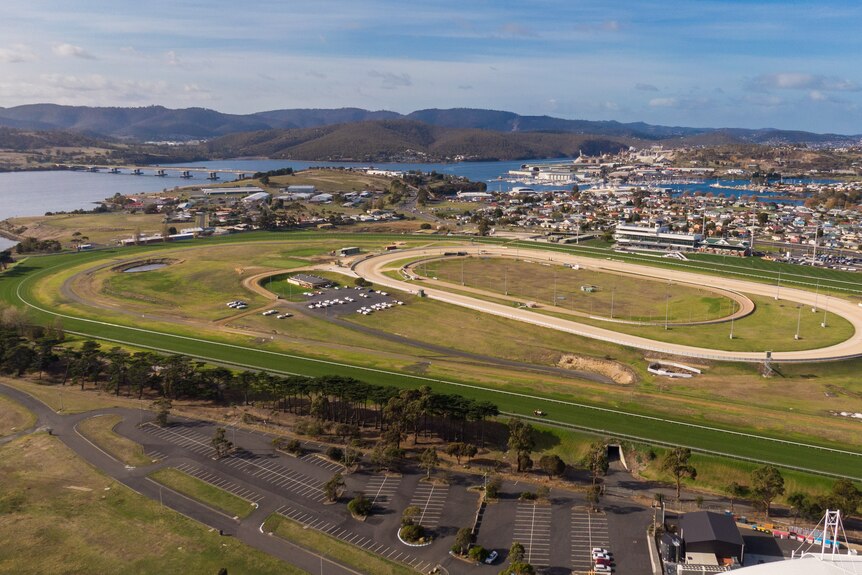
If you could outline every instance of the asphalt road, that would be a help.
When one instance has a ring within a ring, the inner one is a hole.
[[[506,257],[526,257],[566,264],[578,264],[588,268],[643,275],[663,280],[709,286],[767,297],[774,297],[820,309],[828,309],[829,314],[840,315],[854,326],[854,334],[845,341],[826,347],[809,350],[774,352],[771,359],[777,362],[803,362],[847,359],[862,356],[862,307],[846,300],[802,290],[736,279],[702,275],[694,273],[640,265],[608,259],[604,260],[536,249],[510,248],[484,245],[480,247],[467,245],[462,247],[429,247],[395,251],[358,260],[351,267],[357,274],[384,288],[414,293],[421,288],[429,298],[500,316],[582,336],[636,348],[674,355],[732,361],[763,362],[766,356],[765,352],[726,351],[662,342],[533,312],[435,288],[419,282],[412,283],[387,276],[382,271],[397,261],[413,256],[440,256],[447,252],[459,251],[474,255],[492,255]]]

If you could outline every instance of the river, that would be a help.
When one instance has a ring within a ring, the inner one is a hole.
[[[0,220],[13,217],[41,215],[48,211],[71,211],[77,209],[92,209],[95,203],[110,197],[116,193],[127,194],[154,192],[207,182],[202,173],[196,173],[194,179],[181,179],[178,173],[170,173],[163,177],[155,177],[153,171],[145,171],[144,175],[97,173],[74,171],[35,171],[29,172],[0,173]],[[524,161],[499,161],[495,162],[469,162],[438,164],[406,163],[376,163],[375,168],[399,171],[416,170],[456,175],[488,183],[490,191],[505,190],[513,184],[496,180],[501,176],[505,176],[509,170],[519,168]],[[289,167],[299,170],[314,166],[339,167],[367,167],[372,164],[365,163],[235,159],[180,164],[189,167],[241,170],[249,174]],[[746,191],[712,188],[705,183],[670,186],[680,191],[700,191],[728,195],[751,195]],[[0,237],[0,251],[15,243]],[[552,189],[561,187],[530,185],[537,189]],[[566,162],[566,158],[542,162]],[[728,185],[738,185],[744,182],[727,182]]]

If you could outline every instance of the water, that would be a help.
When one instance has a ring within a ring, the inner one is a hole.
[[[151,271],[163,268],[168,265],[164,263],[155,263],[153,264],[148,264],[134,267],[123,270],[123,273],[137,273]]]

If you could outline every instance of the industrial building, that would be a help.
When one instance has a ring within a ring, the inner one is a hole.
[[[699,511],[682,515],[679,522],[680,536],[683,540],[686,571],[696,571],[702,566],[708,566],[729,568],[741,565],[744,559],[744,542],[732,516],[708,511]]]
[[[342,257],[359,254],[361,249],[358,247],[344,247],[337,250],[337,255]]]

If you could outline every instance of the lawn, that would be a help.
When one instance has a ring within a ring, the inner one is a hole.
[[[160,214],[135,214],[112,212],[101,214],[59,214],[55,215],[14,218],[9,221],[13,226],[26,228],[22,235],[35,237],[41,239],[56,239],[68,248],[74,232],[79,232],[88,238],[86,242],[112,246],[115,240],[133,237],[136,232],[146,235],[163,232],[165,227],[163,223],[164,216]],[[184,226],[181,224],[169,224],[179,228]]]
[[[0,395],[0,438],[29,428],[34,425],[36,420],[35,415],[19,403],[4,396]]]
[[[303,572],[244,544],[233,538],[218,537],[217,533],[132,491],[95,470],[64,446],[59,439],[42,434],[35,434],[0,447],[0,474],[3,478],[3,489],[0,493],[0,540],[8,542],[0,547],[0,572],[22,575],[98,573],[108,575],[148,575],[156,572],[167,575],[185,575],[191,573],[215,574],[223,567],[230,573],[280,574],[299,575]]]
[[[265,521],[264,530],[304,547],[315,551],[338,562],[364,573],[372,573],[376,575],[416,575],[415,571],[405,566],[393,562],[315,530],[306,528],[300,524],[277,514],[273,514]]]
[[[46,383],[42,384],[27,380],[17,378],[1,377],[0,381],[27,393],[49,406],[54,412],[71,413],[78,413],[106,407],[127,406],[131,405],[130,400],[123,398],[118,398],[112,394],[88,394],[84,395],[78,392],[77,388]]]
[[[520,298],[524,301],[530,301],[594,315],[641,322],[663,321],[667,310],[669,322],[707,321],[730,315],[735,308],[735,302],[718,292],[686,284],[672,284],[640,276],[618,274],[586,269],[574,270],[564,266],[525,260],[481,257],[443,259],[420,264],[415,268],[424,277],[436,277],[442,281]],[[582,286],[593,286],[596,292],[584,292]]]
[[[146,456],[143,451],[143,446],[113,431],[114,427],[124,419],[119,415],[100,415],[85,420],[76,425],[79,432],[102,449],[127,465],[136,466],[144,466],[152,463],[152,459]]]
[[[150,478],[163,485],[201,502],[209,506],[222,511],[233,517],[245,518],[256,508],[250,502],[174,468],[163,468],[149,475]]]

